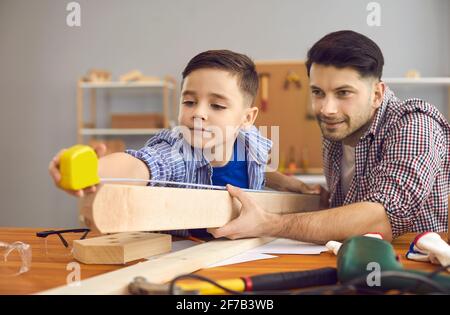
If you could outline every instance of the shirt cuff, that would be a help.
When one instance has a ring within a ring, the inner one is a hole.
[[[129,154],[145,163],[149,171],[150,177],[153,180],[164,180],[162,179],[161,178],[161,173],[156,161],[155,157],[154,157],[146,152],[141,150],[133,150],[129,149],[131,150],[126,150],[125,153]],[[153,186],[156,185],[150,182],[146,184],[148,185],[146,186]]]
[[[386,213],[390,222],[392,233],[393,238],[396,238],[403,234],[407,233],[411,230],[413,221],[411,215],[410,211],[405,211],[402,207],[401,201],[396,198],[387,198],[384,193],[376,192],[366,196],[363,201],[374,202],[381,204],[384,206]]]

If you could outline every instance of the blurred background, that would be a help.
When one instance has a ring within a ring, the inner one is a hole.
[[[140,148],[157,129],[175,125],[181,72],[190,58],[202,51],[210,49],[228,49],[247,54],[255,60],[262,79],[266,80],[257,100],[258,107],[266,97],[267,107],[261,108],[260,125],[280,125],[280,170],[301,176],[314,174],[313,180],[321,181],[320,138],[316,124],[308,114],[308,90],[303,65],[307,51],[315,41],[331,31],[350,29],[367,35],[379,45],[385,56],[384,78],[400,98],[418,97],[430,101],[448,118],[450,63],[450,0],[382,0],[374,2],[361,0],[319,1],[285,0],[128,0],[80,0],[75,2],[62,0],[0,0],[0,81],[1,153],[0,226],[50,227],[61,228],[78,226],[77,200],[55,188],[47,170],[49,161],[62,148],[81,142],[106,141],[112,151],[125,147]],[[290,139],[287,134],[293,134],[295,139]],[[79,20],[73,15],[79,11]]]

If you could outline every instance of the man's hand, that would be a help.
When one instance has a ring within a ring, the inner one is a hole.
[[[276,222],[280,215],[267,212],[256,203],[250,196],[240,189],[231,185],[227,185],[227,189],[229,193],[233,198],[237,198],[241,203],[240,215],[236,218],[222,227],[213,229],[208,229],[208,232],[212,234],[215,238],[226,237],[232,239],[244,238],[248,237],[269,236],[274,234],[277,225]]]
[[[53,158],[49,164],[49,173],[57,187],[65,191],[69,194],[78,197],[82,197],[86,194],[93,193],[97,190],[97,185],[88,187],[82,190],[70,190],[64,189],[59,185],[61,178],[60,169],[60,158],[62,153],[68,149],[63,149]],[[104,156],[106,152],[106,146],[104,143],[100,143],[96,145],[95,144],[94,149],[98,157]]]

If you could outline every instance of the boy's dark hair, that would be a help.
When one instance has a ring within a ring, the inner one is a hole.
[[[354,69],[363,77],[373,77],[381,79],[384,62],[384,58],[380,49],[376,43],[367,37],[359,33],[348,30],[344,30],[327,34],[312,46],[308,51],[306,64],[308,76],[310,75],[310,68],[313,63],[327,66],[329,65],[338,68],[350,67]]]
[[[183,80],[193,71],[200,69],[210,68],[224,70],[237,77],[239,86],[244,95],[248,97],[252,104],[257,94],[258,88],[258,75],[253,61],[248,56],[228,50],[208,50],[197,55],[191,59],[183,71],[182,76]]]

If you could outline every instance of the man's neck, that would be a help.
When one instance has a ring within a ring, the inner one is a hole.
[[[349,146],[356,147],[360,140],[362,136],[370,127],[374,119],[374,117],[372,117],[368,122],[359,129],[341,141],[343,145]]]

